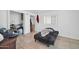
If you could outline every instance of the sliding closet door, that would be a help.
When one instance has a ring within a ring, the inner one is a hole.
[[[21,13],[16,12],[12,11],[10,11],[10,24],[14,24],[17,25],[22,23],[21,17]]]
[[[30,33],[30,15],[26,14],[23,15],[23,21],[24,19],[23,24],[24,30],[24,34]]]

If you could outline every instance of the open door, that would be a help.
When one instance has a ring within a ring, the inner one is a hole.
[[[30,32],[35,32],[35,17],[31,15],[30,18]]]

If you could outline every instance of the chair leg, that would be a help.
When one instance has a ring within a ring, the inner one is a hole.
[[[49,47],[49,44],[47,44],[47,47]]]
[[[35,41],[36,43],[36,38]]]
[[[52,44],[54,47],[54,42],[55,44],[54,40]]]

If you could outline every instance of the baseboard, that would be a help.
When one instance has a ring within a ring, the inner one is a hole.
[[[70,37],[62,35],[59,35],[59,37],[62,37],[75,40],[79,40],[79,38]]]

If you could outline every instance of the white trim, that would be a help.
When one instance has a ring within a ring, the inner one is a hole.
[[[75,40],[79,40],[79,38],[76,37],[72,37],[64,35],[60,35],[58,36],[69,38]]]

